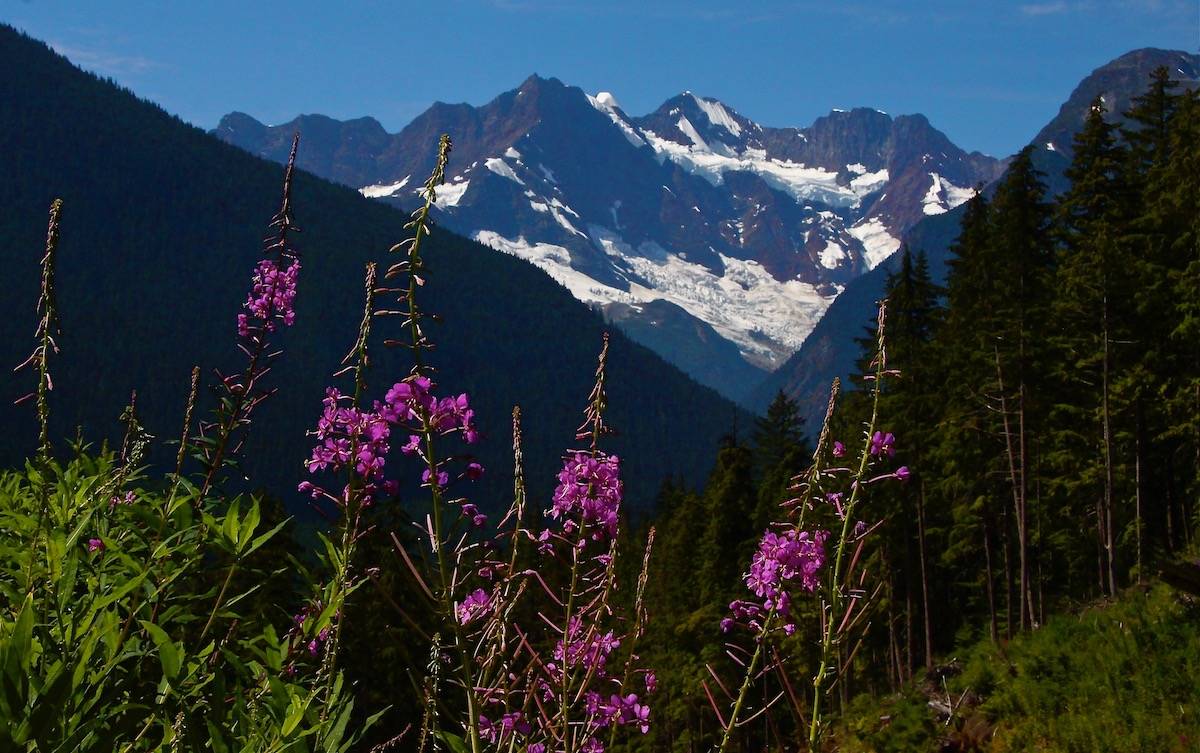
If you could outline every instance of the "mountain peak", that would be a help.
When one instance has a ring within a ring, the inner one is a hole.
[[[1155,48],[1142,48],[1127,53],[1097,68],[1084,78],[1061,107],[1057,116],[1040,131],[1031,143],[1049,150],[1059,152],[1069,159],[1072,149],[1072,136],[1083,123],[1092,102],[1099,96],[1104,98],[1108,118],[1115,121],[1130,107],[1133,98],[1144,91],[1149,82],[1151,73],[1160,66],[1167,68],[1173,79],[1181,83],[1181,90],[1200,89],[1200,55],[1177,50],[1166,50]]]

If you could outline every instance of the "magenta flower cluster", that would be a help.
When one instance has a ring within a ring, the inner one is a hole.
[[[571,618],[569,626],[563,638],[557,642],[553,654],[555,662],[561,662],[571,669],[581,665],[588,671],[594,671],[603,676],[609,655],[620,646],[620,641],[611,630],[601,635],[597,630],[583,631],[582,626],[582,619],[577,616]],[[558,668],[555,664],[550,664],[548,668],[552,673]]]
[[[783,630],[790,635],[796,628],[789,618],[790,608],[790,589],[797,587],[810,592],[815,591],[819,584],[818,575],[825,562],[825,542],[828,536],[826,531],[804,531],[793,528],[780,533],[769,530],[765,532],[753,557],[750,569],[744,578],[747,586],[759,599],[755,601],[737,600],[730,604],[731,616],[724,619],[721,625],[723,631],[729,631],[735,623],[742,623],[754,629],[760,628],[764,617],[773,611],[783,619]]]
[[[870,443],[870,454],[874,456],[886,455],[888,457],[894,457],[895,453],[895,436],[890,432],[875,431],[871,438]]]
[[[563,520],[564,532],[573,533],[576,525],[574,517],[578,517],[584,527],[591,527],[593,539],[611,538],[617,535],[619,509],[622,497],[622,485],[619,475],[619,460],[617,456],[600,453],[595,455],[579,452],[565,458],[563,469],[558,473],[558,484],[553,497],[553,505],[549,513],[552,518]]]
[[[479,437],[467,394],[438,399],[432,392],[434,385],[428,378],[415,375],[393,385],[387,392],[383,402],[375,401],[370,411],[351,406],[352,398],[328,387],[323,403],[323,411],[314,434],[318,441],[306,465],[310,474],[329,469],[337,471],[352,467],[362,482],[363,504],[370,504],[379,494],[390,495],[397,493],[397,482],[385,478],[384,473],[392,432],[397,427],[409,433],[408,441],[399,448],[406,455],[421,455],[422,432],[443,433],[460,432],[466,442],[473,443]],[[427,468],[422,479],[425,483],[445,487],[449,482],[449,474],[443,470],[434,473]],[[339,498],[305,480],[299,490],[311,493],[314,499],[324,494],[338,501],[345,501],[349,488]],[[483,474],[482,465],[470,463],[464,475],[475,480]],[[472,505],[464,514],[479,526],[484,519]]]
[[[456,612],[459,622],[464,626],[473,622],[486,613],[491,604],[490,594],[482,588],[478,588],[466,597],[456,608]]]
[[[294,322],[294,302],[300,265],[298,260],[292,259],[286,268],[282,269],[276,261],[262,258],[257,265],[252,281],[252,287],[244,306],[248,313],[238,313],[237,325],[239,337],[248,337],[258,328],[270,332],[275,331],[278,321],[290,327]]]
[[[649,729],[649,706],[641,702],[637,694],[620,695],[616,694],[610,695],[607,700],[598,692],[588,691],[585,700],[587,713],[595,725],[601,728],[606,728],[614,724],[636,726],[644,735]]]

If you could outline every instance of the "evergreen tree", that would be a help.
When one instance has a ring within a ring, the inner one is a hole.
[[[1072,184],[1057,206],[1056,231],[1062,245],[1055,277],[1056,294],[1052,308],[1055,331],[1054,373],[1061,389],[1056,402],[1054,484],[1064,493],[1066,503],[1092,501],[1095,519],[1098,584],[1102,592],[1116,594],[1117,491],[1118,423],[1114,387],[1121,379],[1127,354],[1117,352],[1130,338],[1132,292],[1127,285],[1133,260],[1126,250],[1126,231],[1132,198],[1122,168],[1127,156],[1116,140],[1116,128],[1105,119],[1103,101],[1098,97],[1092,104],[1083,128],[1074,139],[1074,158],[1066,173]],[[1086,517],[1086,509],[1074,509],[1076,516]]]

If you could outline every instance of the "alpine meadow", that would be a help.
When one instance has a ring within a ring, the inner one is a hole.
[[[639,117],[613,96],[535,74],[498,95],[478,93],[533,60],[589,82],[620,69],[590,57],[598,39],[639,66],[610,22],[636,35],[714,23],[726,45],[688,75],[728,88],[731,60],[775,54],[775,25],[797,16],[819,29],[900,27],[925,7],[724,9],[463,1],[441,9],[446,27],[423,29],[414,11],[372,10],[277,7],[270,23],[208,9],[128,10],[69,9],[50,35],[37,2],[0,24],[0,304],[0,705],[0,753],[187,751],[274,753],[1190,753],[1200,750],[1200,54],[1144,46],[1117,56],[1050,96],[1062,73],[1017,93],[1011,50],[969,94],[878,62],[870,76],[982,108],[992,99],[1023,118],[1048,96],[1058,113],[1010,156],[994,157],[954,143],[979,123],[953,108],[894,116],[869,106],[831,110],[805,126],[771,127],[726,101],[686,90]],[[1113,20],[1130,9],[1104,2],[1021,5],[1007,27],[980,7],[953,11],[1051,61],[1077,54],[1045,46],[1031,25],[1078,22],[1080,35],[1141,40]],[[270,112],[322,102],[339,113],[365,95],[394,123],[398,104],[457,75],[474,102],[407,109],[395,133],[374,118],[307,114],[271,126],[229,104]],[[386,75],[413,94],[369,90],[368,59],[380,34],[408,49]],[[640,108],[679,67],[666,62],[627,81]],[[1138,23],[1200,16],[1159,2],[1138,10]],[[787,105],[791,72],[752,79]],[[249,62],[281,41],[299,52],[265,67]],[[533,46],[495,46],[503,18]],[[786,44],[778,54],[811,59],[813,79],[836,70]],[[182,117],[138,95],[195,103]],[[487,40],[458,60],[451,39]],[[927,37],[887,43],[936,49]]]

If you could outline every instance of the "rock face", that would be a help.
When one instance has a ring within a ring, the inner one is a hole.
[[[963,203],[977,184],[992,181],[1004,167],[997,159],[959,149],[920,115],[895,117],[868,108],[832,112],[805,129],[761,126],[715,100],[683,92],[642,118],[628,115],[611,93],[589,94],[556,80],[534,76],[483,106],[435,104],[397,134],[388,134],[371,118],[341,122],[313,114],[270,128],[239,112],[224,117],[214,134],[260,156],[283,162],[294,129],[305,133],[300,166],[385,202],[410,207],[433,162],[434,145],[440,133],[450,133],[455,145],[446,185],[438,190],[438,220],[444,226],[538,265],[580,299],[602,309],[607,318],[704,383],[740,400],[796,350],[844,286],[888,258],[914,223]]]

